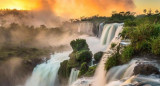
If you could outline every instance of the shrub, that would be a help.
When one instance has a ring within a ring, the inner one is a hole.
[[[159,37],[155,39],[153,39],[152,46],[152,53],[156,55],[160,55],[160,37]]]
[[[110,57],[108,57],[108,59],[105,64],[105,69],[108,70],[111,68],[120,64],[119,57],[121,56],[119,54],[115,54]]]
[[[93,67],[89,67],[88,71],[83,75],[87,77],[92,77],[94,74],[97,66],[91,66]]]
[[[94,57],[95,61],[98,62],[100,61],[103,55],[103,52],[101,51],[96,53],[95,52]]]
[[[127,46],[127,48],[126,46],[122,52],[121,57],[121,61],[122,63],[126,63],[131,60],[132,54],[133,56],[134,51],[132,47],[133,46]]]
[[[136,26],[136,22],[132,20],[126,20],[124,25],[125,25],[126,28],[127,26],[130,27],[135,27]]]
[[[68,60],[63,61],[60,65],[60,67],[58,73],[60,77],[62,77],[67,78],[69,75],[67,66],[68,62]]]
[[[76,54],[77,53],[73,52],[69,55],[70,58],[68,62],[68,67],[71,68],[78,67],[79,65],[79,63],[76,58]]]
[[[91,51],[86,50],[83,50],[76,52],[76,58],[80,63],[85,62],[90,62],[92,58],[92,54]]]
[[[78,74],[79,77],[85,74],[88,70],[88,66],[86,62],[85,62],[81,64],[79,75]]]
[[[111,44],[111,48],[113,48],[118,44],[113,43]]]
[[[150,52],[151,50],[151,46],[149,41],[142,41],[135,43],[137,45],[133,48],[135,48],[136,52]]]
[[[121,35],[123,39],[127,39],[131,37],[130,36],[135,28],[133,27],[124,27],[123,31],[121,31],[123,32],[119,34]]]
[[[89,44],[87,44],[85,39],[78,39],[71,41],[71,43],[70,44],[73,50],[74,51],[87,50],[89,50],[88,45]]]

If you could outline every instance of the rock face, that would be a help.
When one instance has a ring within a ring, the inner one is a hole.
[[[160,74],[159,70],[157,69],[159,68],[157,68],[151,64],[138,64],[134,69],[134,75],[139,75],[137,74],[145,75],[158,74]]]

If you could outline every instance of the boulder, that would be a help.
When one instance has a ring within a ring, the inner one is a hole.
[[[159,69],[151,64],[138,64],[134,69],[134,75],[139,75],[137,74],[145,75],[158,74],[160,74]]]

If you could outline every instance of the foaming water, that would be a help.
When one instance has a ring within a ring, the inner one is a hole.
[[[102,33],[101,37],[100,39],[92,37],[85,37],[87,41],[87,42],[89,45],[89,47],[93,53],[95,53],[99,51],[104,51],[108,52],[110,49],[109,50],[110,45],[112,42],[117,43],[121,42],[120,41],[119,37],[119,33],[122,31],[123,25],[124,24],[119,24],[116,23],[112,24],[106,24],[103,29],[101,27],[101,30],[103,30]],[[96,70],[95,76],[91,79],[79,79],[73,83],[73,86],[92,86],[90,85],[95,86],[105,86],[106,82],[106,72],[104,68],[106,66],[104,65],[106,61],[108,56],[109,56],[108,54],[104,54],[104,57],[103,55],[102,59],[99,64]]]
[[[51,59],[46,62],[42,63],[43,64],[38,65],[35,67],[31,77],[28,79],[25,85],[26,86],[55,86],[53,85],[57,86],[55,84],[55,82],[57,78],[57,74],[60,66],[60,62],[64,61],[65,60],[69,59],[69,57],[68,57],[71,52],[72,51],[65,51],[67,52],[57,53],[53,54],[55,55],[51,55]]]
[[[133,76],[133,72],[135,67],[136,66],[140,63],[147,64],[151,64],[157,66],[158,69],[158,64],[153,61],[146,61],[143,59],[134,59],[127,64],[119,66],[114,67],[109,70],[107,74],[107,85],[105,86],[122,86],[126,85],[128,86],[130,84],[135,84],[139,82],[143,83],[144,84],[151,84],[153,86],[160,86],[160,79],[155,75],[146,76],[142,75]]]
[[[93,83],[93,78],[83,78],[79,79],[72,84],[71,86],[91,86],[91,83]]]
[[[107,49],[106,52],[112,51],[110,49],[111,43],[114,43],[119,44],[121,40],[119,37],[119,33],[122,31],[123,25],[124,24],[108,24],[104,26],[103,32],[101,38],[101,40],[102,44],[106,44],[107,45]],[[105,53],[102,58],[96,70],[94,78],[95,78],[95,80],[93,84],[93,86],[105,86],[106,82],[106,77],[105,62],[106,62],[108,57],[111,53]]]
[[[119,80],[123,78],[131,77],[133,73],[134,68],[137,64],[136,63],[137,60],[133,60],[129,63],[124,65],[114,67],[110,69],[107,73],[107,78],[106,76],[107,80],[107,83],[114,81]]]
[[[72,85],[73,82],[77,80],[79,72],[80,71],[75,68],[72,68],[71,73],[69,79],[69,86]]]

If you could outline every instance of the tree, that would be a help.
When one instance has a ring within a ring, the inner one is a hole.
[[[159,14],[159,10],[155,10],[155,13],[158,14]]]
[[[147,12],[147,10],[145,9],[143,11],[145,15]]]

